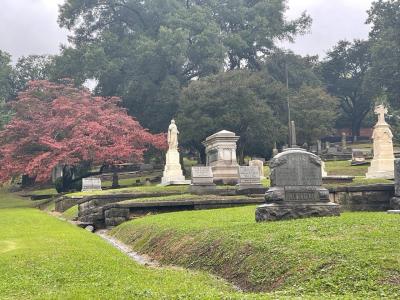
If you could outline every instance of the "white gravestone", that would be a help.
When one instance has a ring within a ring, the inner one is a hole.
[[[213,175],[211,167],[198,166],[196,167],[192,167],[192,185],[214,185],[213,180]]]
[[[367,178],[377,178],[394,179],[394,160],[395,160],[392,140],[393,136],[389,124],[386,123],[385,119],[385,115],[388,112],[384,105],[380,105],[376,107],[375,112],[378,116],[378,121],[374,128],[373,135],[373,146],[374,156],[370,166],[366,175]]]
[[[171,123],[168,129],[168,144],[169,148],[166,155],[166,162],[161,183],[161,185],[181,185],[190,184],[190,180],[185,180],[180,163],[180,156],[178,150],[178,136],[179,132],[174,120],[171,120]]]
[[[259,167],[255,166],[239,166],[239,189],[259,188],[263,188],[262,187],[260,180],[260,176]]]
[[[99,178],[83,178],[82,181],[82,191],[87,191],[102,190],[101,181],[101,179]]]
[[[254,166],[258,167],[260,174],[260,179],[265,179],[264,172],[264,165],[263,161],[259,160],[253,160],[249,161],[249,166]]]

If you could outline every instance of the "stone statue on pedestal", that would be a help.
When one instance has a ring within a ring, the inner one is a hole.
[[[171,120],[171,124],[169,125],[168,132],[168,136],[167,141],[168,139],[169,150],[177,150],[178,148],[178,136],[179,132],[177,127],[175,123],[175,120]]]
[[[386,107],[382,104],[375,108],[375,112],[378,116],[378,121],[374,128],[373,135],[372,134],[374,156],[370,166],[366,175],[367,178],[383,178],[390,179],[394,178],[394,155],[393,144],[392,140],[393,136],[389,124],[386,123],[385,119],[385,115],[388,111]]]
[[[171,120],[168,130],[168,134],[167,139],[169,148],[166,157],[166,163],[161,183],[163,185],[181,185],[190,184],[190,180],[185,180],[180,163],[180,158],[178,150],[178,136],[179,132],[174,120]]]

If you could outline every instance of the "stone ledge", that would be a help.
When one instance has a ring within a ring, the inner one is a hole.
[[[289,203],[275,203],[262,205],[257,207],[255,217],[257,222],[285,220],[302,218],[315,217],[340,216],[340,205],[332,203],[317,203],[303,204]]]
[[[329,192],[331,193],[340,192],[360,192],[381,191],[393,191],[394,193],[394,184],[372,184],[370,185],[351,186],[337,187],[333,188],[329,188]]]

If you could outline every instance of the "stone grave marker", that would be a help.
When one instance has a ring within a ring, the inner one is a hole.
[[[214,183],[214,178],[212,170],[213,169],[209,166],[194,166],[196,167],[192,167],[191,171],[192,175],[192,180],[190,188],[190,192],[197,194],[207,193],[208,192],[213,191],[216,189],[216,185]]]
[[[339,205],[329,202],[329,191],[322,187],[322,173],[321,168],[322,160],[317,156],[300,148],[292,148],[281,153],[272,159],[270,163],[271,173],[271,188],[265,193],[265,199],[267,203],[258,207],[256,211],[256,221],[268,221],[309,217],[326,216],[340,216]]]
[[[82,191],[89,191],[102,190],[101,181],[101,179],[99,178],[83,178],[82,181]]]
[[[259,167],[257,166],[239,166],[239,183],[238,185],[240,190],[245,189],[258,189],[262,188],[261,182],[260,179],[260,174]]]
[[[352,149],[352,158],[351,165],[361,165],[368,164],[368,162],[366,162],[364,152],[362,150],[356,149]]]
[[[249,161],[249,166],[255,166],[259,169],[260,175],[260,179],[264,179],[265,178],[264,173],[264,162],[262,160],[258,160],[252,159],[254,160]]]

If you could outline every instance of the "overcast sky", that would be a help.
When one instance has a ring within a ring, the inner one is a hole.
[[[0,49],[11,53],[14,61],[20,56],[32,54],[58,54],[60,44],[67,42],[67,31],[59,28],[57,23],[58,7],[64,0],[1,0],[0,19]],[[302,11],[307,11],[313,19],[313,23],[310,34],[297,38],[295,44],[284,45],[302,56],[307,54],[324,56],[325,52],[342,39],[367,38],[369,27],[364,24],[367,17],[366,11],[370,6],[373,0],[289,0],[288,4],[290,8],[287,14],[288,18],[296,18]]]

